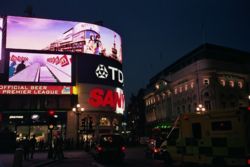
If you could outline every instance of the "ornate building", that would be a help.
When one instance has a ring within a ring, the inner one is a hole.
[[[145,113],[147,125],[154,129],[155,127],[162,128],[168,128],[179,114],[189,112],[195,112],[199,113],[217,110],[223,111],[221,110],[235,109],[248,104],[248,100],[250,76],[250,68],[249,64],[250,60],[250,53],[243,52],[238,50],[223,47],[210,44],[204,44],[181,58],[171,65],[160,72],[152,78],[147,86],[144,98],[146,108]]]

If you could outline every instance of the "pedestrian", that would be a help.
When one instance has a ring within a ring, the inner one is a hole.
[[[44,150],[44,140],[42,139],[40,139],[39,144],[39,150],[42,151]]]
[[[37,141],[36,140],[35,136],[34,134],[31,140],[30,138],[30,149],[31,159],[33,159],[33,154],[34,154]]]
[[[22,142],[23,147],[24,151],[24,159],[27,160],[29,159],[29,155],[30,145],[28,138],[28,136],[26,136],[24,140]]]
[[[56,137],[56,138],[54,142],[54,159],[57,159],[58,157],[59,160],[64,158],[63,149],[63,140],[61,136],[60,137]]]

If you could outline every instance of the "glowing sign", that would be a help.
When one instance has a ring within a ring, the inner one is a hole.
[[[12,82],[28,82],[51,83],[71,83],[72,80],[71,75],[71,67],[72,69],[71,60],[71,55],[53,54],[30,53],[16,52],[10,52],[9,69],[9,81]]]
[[[13,95],[13,94],[28,95],[68,95],[73,94],[73,88],[70,86],[48,86],[30,85],[0,85],[0,94]]]
[[[124,76],[122,70],[122,65],[118,62],[113,60],[109,60],[105,58],[91,55],[85,55],[83,56],[79,56],[77,60],[77,67],[78,67],[77,71],[79,75],[78,76],[78,82],[83,83],[95,84],[100,85],[106,85],[115,88],[117,87],[122,88],[124,87]]]
[[[9,119],[23,119],[25,117],[21,115],[11,115],[10,114]]]
[[[95,73],[96,73],[97,78],[102,79],[107,79],[110,74],[112,80],[115,81],[117,80],[119,83],[123,84],[124,78],[123,80],[123,75],[122,71],[115,67],[110,66],[106,67],[102,64],[99,64],[96,69]]]
[[[95,88],[90,91],[90,96],[88,100],[88,103],[92,106],[97,108],[98,107],[109,107],[120,113],[122,113],[124,110],[125,104],[125,100],[124,96],[123,91],[120,91],[122,89],[119,89],[119,91],[114,91],[115,90],[107,89]]]
[[[88,23],[67,21],[54,20],[33,18],[20,17],[8,16],[7,21],[7,27],[6,48],[18,49],[39,50],[45,50],[61,52],[72,52],[85,53],[97,55],[100,55],[117,60],[117,61],[122,62],[122,56],[121,39],[119,35],[115,32],[111,30],[104,27]]]
[[[125,100],[123,90],[119,88],[116,88],[116,90],[117,94],[118,94],[122,95],[122,99],[121,102],[116,104],[116,111],[115,112],[120,114],[124,114],[123,113],[125,109]]]

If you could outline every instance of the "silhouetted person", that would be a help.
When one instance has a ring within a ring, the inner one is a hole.
[[[54,145],[55,143],[54,148],[55,150],[54,159],[58,158],[59,159],[63,159],[64,158],[63,149],[63,141],[62,137],[57,137],[55,140]]]
[[[28,138],[28,136],[26,136],[26,137],[22,142],[23,147],[24,151],[24,159],[27,160],[29,159],[29,155],[30,145]]]
[[[25,66],[24,61],[23,61],[17,66],[16,70],[16,74],[17,73],[21,71],[26,68],[26,64]]]
[[[44,140],[42,138],[39,142],[39,150],[42,151],[43,151],[44,147]]]
[[[35,138],[35,136],[34,134],[31,140],[30,138],[30,149],[31,159],[33,159],[33,155],[35,151],[36,142],[37,142]]]

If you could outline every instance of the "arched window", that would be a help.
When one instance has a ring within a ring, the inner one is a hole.
[[[112,125],[115,126],[119,125],[119,123],[117,119],[115,119],[117,118],[113,119]]]
[[[222,86],[225,86],[226,82],[224,79],[220,79],[220,82]]]
[[[238,81],[238,87],[241,88],[243,87],[243,82],[242,81]]]
[[[231,80],[229,82],[230,87],[234,87],[234,82],[235,81]]]
[[[100,120],[100,126],[110,126],[111,124],[109,119],[105,117],[102,117]]]
[[[205,97],[209,97],[209,93],[207,92],[205,92],[204,95]]]

